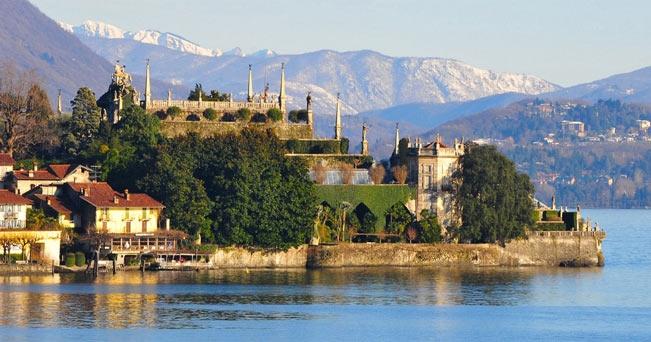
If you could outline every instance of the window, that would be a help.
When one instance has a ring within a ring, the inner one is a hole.
[[[143,233],[147,232],[147,222],[149,221],[143,220],[142,223],[142,231]]]
[[[430,189],[431,187],[431,176],[424,176],[423,179],[423,189]]]
[[[126,221],[126,233],[131,233],[131,221]]]
[[[130,217],[129,208],[125,208],[125,218],[126,220],[130,219]]]

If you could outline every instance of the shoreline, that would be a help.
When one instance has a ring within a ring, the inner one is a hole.
[[[183,271],[238,269],[308,269],[366,267],[458,267],[463,266],[486,267],[601,267],[606,263],[600,246],[606,235],[601,231],[596,232],[531,232],[527,237],[510,241],[503,247],[496,244],[450,244],[446,243],[430,244],[386,243],[343,243],[335,245],[301,245],[284,251],[233,247],[220,248],[212,255],[210,264],[172,264],[162,265],[158,271],[178,270]],[[45,274],[54,273],[51,265],[1,265],[0,275]],[[67,269],[64,265],[55,268],[60,273],[84,273],[85,267]],[[116,271],[140,271],[139,266]],[[112,272],[112,268],[107,268],[104,272]]]

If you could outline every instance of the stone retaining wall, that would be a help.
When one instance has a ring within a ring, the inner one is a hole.
[[[482,266],[602,266],[604,262],[601,250],[601,243],[605,235],[586,232],[574,234],[555,234],[551,232],[543,234],[531,234],[528,238],[515,240],[502,247],[495,244],[427,244],[388,243],[356,244],[343,243],[338,245],[302,246],[284,251],[253,250],[244,248],[221,248],[214,254],[213,263],[214,268],[298,268],[397,266],[454,266],[459,265]]]

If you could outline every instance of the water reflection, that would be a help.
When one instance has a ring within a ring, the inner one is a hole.
[[[267,320],[312,320],[320,318],[301,306],[337,304],[354,305],[488,305],[500,306],[526,304],[536,300],[534,293],[539,286],[553,287],[558,278],[563,284],[572,283],[572,278],[583,279],[599,275],[602,269],[477,268],[360,268],[354,269],[311,270],[228,270],[204,272],[167,272],[151,273],[125,272],[115,275],[105,274],[95,279],[81,275],[17,276],[0,278],[0,307],[11,315],[0,315],[0,326],[33,327],[129,328],[137,327],[174,328],[204,328],[209,321]]]

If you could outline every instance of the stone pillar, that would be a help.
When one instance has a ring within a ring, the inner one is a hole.
[[[399,123],[396,123],[395,138],[394,154],[397,156],[399,153]]]
[[[146,68],[145,92],[144,96],[145,98],[145,109],[151,108],[151,99],[152,101],[151,94],[151,89],[150,68],[150,64],[149,59],[147,59]]]
[[[285,79],[285,63],[281,63],[281,77],[280,81],[279,100],[279,108],[284,114],[286,111],[286,100]]]
[[[367,156],[365,155],[369,155],[368,145],[367,136],[367,128],[366,124],[363,124],[362,129],[362,135],[361,150],[361,154]]]
[[[337,94],[336,110],[335,127],[335,134],[334,139],[338,139],[337,140],[342,138],[341,132],[342,128],[341,119],[340,98],[340,94],[338,92]]]
[[[252,66],[253,65],[249,64],[248,75],[248,83],[247,98],[247,102],[253,102],[253,95],[254,97],[253,90],[253,81],[252,70]]]
[[[58,90],[57,103],[57,113],[61,116],[63,112],[62,109],[62,94],[61,89]]]

